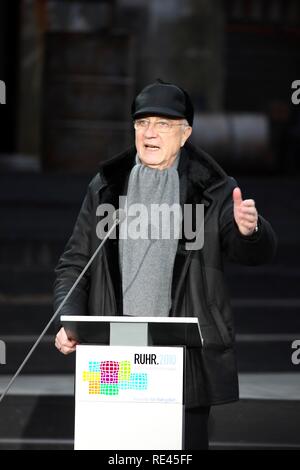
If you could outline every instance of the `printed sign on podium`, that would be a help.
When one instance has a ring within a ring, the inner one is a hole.
[[[183,418],[183,391],[184,347],[105,346],[79,345],[76,351],[76,376],[75,449],[117,449],[121,450],[130,449],[151,449],[156,450],[171,449],[182,449],[183,432],[182,428]]]

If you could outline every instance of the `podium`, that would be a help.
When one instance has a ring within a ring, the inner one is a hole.
[[[61,316],[61,322],[70,338],[74,338],[80,343],[76,349],[75,414],[75,429],[74,446],[76,450],[179,450],[184,448],[184,395],[185,347],[202,347],[202,337],[197,318],[150,317],[68,316]]]

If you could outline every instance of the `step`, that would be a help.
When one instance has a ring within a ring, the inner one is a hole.
[[[80,203],[85,194],[88,184],[92,177],[88,175],[48,173],[43,172],[42,174],[32,173],[18,173],[0,174],[0,206],[4,206],[7,204],[15,204],[54,205],[71,205]]]
[[[300,334],[277,334],[270,335],[268,334],[255,335],[247,334],[236,334],[236,346],[238,367],[240,372],[294,372],[297,368],[292,361],[292,355],[294,351],[292,345],[294,341],[300,339]]]
[[[45,230],[45,232],[40,231],[38,237],[36,232],[30,230],[27,235],[10,230],[10,234],[5,237],[0,237],[0,266],[4,269],[14,267],[18,269],[27,267],[35,269],[41,267],[46,267],[51,271],[56,265],[59,258],[63,252],[66,244],[72,233],[75,216],[69,224],[68,229],[56,228],[50,231]],[[283,281],[299,276],[296,272],[300,264],[300,258],[299,241],[295,243],[289,242],[290,243],[280,244],[275,260],[262,266],[257,266],[252,268],[251,278],[255,278],[255,271],[259,277],[261,270],[266,268],[270,268],[269,274],[266,277],[267,289],[269,289],[268,284],[274,278],[277,286],[279,281],[275,279],[276,272]],[[225,259],[226,278],[233,283],[247,282],[250,272],[247,266],[231,264]],[[233,274],[229,271],[233,267],[238,269],[238,275],[235,271]],[[272,275],[271,269],[274,269],[274,275]],[[287,274],[289,269],[291,269],[291,273]],[[257,286],[258,281],[254,281]]]
[[[40,373],[38,374],[65,373],[70,373],[74,370],[75,358],[75,354],[71,354],[66,356],[61,354],[54,346],[54,335],[47,335],[42,340],[24,367],[23,372],[25,374]],[[14,374],[29,352],[37,339],[37,336],[10,336],[1,335],[1,340],[5,342],[6,348],[6,364],[0,364],[0,374]]]
[[[300,400],[299,396],[300,382],[300,374],[239,374],[240,390],[240,401],[233,403],[212,407],[209,425],[210,449],[295,449],[300,448],[300,437],[299,433],[300,417]],[[20,376],[0,405],[2,423],[6,423],[0,428],[0,449],[18,448],[47,449],[72,448],[74,432],[74,380],[73,375],[56,375],[38,376]],[[6,385],[8,377],[0,377],[0,393]]]
[[[68,234],[60,234],[57,240],[49,240],[49,237],[46,232],[42,239],[37,239],[32,235],[29,240],[23,238],[19,239],[4,239],[0,237],[0,264],[3,269],[10,269],[13,267],[19,268],[24,267],[36,269],[38,267],[46,268],[52,271],[57,263],[71,234],[71,229]]]
[[[39,335],[50,320],[54,314],[52,300],[52,296],[40,294],[42,295],[30,296],[20,296],[13,298],[0,295],[0,305],[2,318],[0,320],[0,337],[7,335],[21,335]],[[54,324],[49,327],[48,333],[54,334],[56,332],[56,328]]]
[[[262,265],[249,268],[248,266],[237,264],[230,263],[225,256],[224,260],[225,268],[232,267],[239,269],[242,276],[246,273],[248,269],[257,270],[258,273],[260,269],[268,268],[272,269],[273,268],[279,272],[282,268],[285,273],[290,268],[293,270],[299,269],[300,254],[299,249],[299,237],[295,240],[290,240],[284,241],[281,239],[281,235],[279,232],[277,233],[279,240],[276,255],[272,261]],[[290,227],[294,234],[298,234],[300,230],[300,226],[298,227]]]
[[[41,203],[61,203],[66,204],[81,201],[85,193],[87,187],[93,175],[82,174],[46,173],[39,174],[26,172],[27,173],[16,173],[0,174],[0,199],[2,203],[15,202],[25,202],[27,203],[39,201]],[[236,178],[239,185],[242,191],[244,198],[253,198],[263,213],[268,209],[273,215],[278,215],[278,207],[284,207],[283,215],[290,212],[296,214],[297,212],[299,197],[299,188],[300,178],[291,176],[287,177],[282,176],[278,177],[260,177],[258,176],[249,178],[242,176]]]
[[[239,299],[233,298],[231,302],[234,315],[235,329],[238,334],[287,334],[300,336],[300,320],[299,316],[300,302],[300,298],[278,298],[260,299],[255,297],[248,299]]]
[[[67,396],[35,396],[9,395],[4,398],[1,404],[1,421],[5,426],[2,425],[0,431],[0,439],[6,438],[22,439],[20,438],[57,439],[73,439],[74,433],[74,398]]]
[[[226,269],[225,276],[232,298],[236,297],[239,298],[247,297],[258,298],[270,298],[276,295],[276,298],[292,298],[298,296],[298,287],[300,284],[300,269],[297,267],[286,267],[269,264],[271,265],[259,267],[231,266]],[[55,280],[55,264],[46,266],[42,266],[33,264],[29,266],[9,264],[5,265],[0,265],[0,294],[12,295],[31,294],[52,293],[54,278]]]
[[[298,296],[298,287],[300,284],[300,271],[299,267],[293,266],[279,266],[276,264],[272,263],[268,265],[253,267],[234,265],[227,267],[225,271],[225,276],[229,289],[231,297],[236,298],[250,297],[254,299],[259,298],[270,298],[274,297],[283,299],[288,298],[293,298]]]
[[[268,450],[300,449],[300,438],[299,434],[300,418],[300,405],[299,401],[270,400],[256,400],[242,400],[236,403],[213,407],[210,425],[210,448],[213,450],[221,450],[225,449],[236,450]]]
[[[300,334],[280,335],[263,335],[237,334],[236,340],[237,360],[240,372],[294,372],[296,367],[292,361],[292,355],[294,351],[291,344],[296,340],[300,340]],[[54,346],[54,336],[48,335],[41,342],[24,368],[24,374],[39,373],[68,373],[72,372],[74,365],[75,355],[64,356],[59,353]],[[1,338],[6,344],[6,364],[1,366],[0,373],[5,374],[13,374],[22,362],[36,340],[36,336],[23,336],[2,335]]]
[[[61,233],[67,233],[73,225],[79,212],[83,200],[72,205],[64,205],[63,203],[51,206],[35,205],[25,205],[14,203],[4,206],[0,204],[0,216],[1,220],[0,233],[1,238],[10,240],[26,238],[24,239],[38,239],[40,238],[45,239],[47,234],[50,239],[55,239],[59,238]],[[270,222],[278,236],[279,246],[283,245],[296,244],[298,240],[297,234],[299,229],[299,218],[294,214],[294,218],[287,216],[285,221],[281,217],[279,221],[275,221],[270,217],[266,217]]]
[[[300,302],[300,298],[254,298],[232,298],[231,303],[233,311],[236,333],[241,334],[291,334],[295,335],[300,334],[300,321],[299,316]],[[1,311],[0,328],[0,335],[22,335],[39,334],[53,315],[53,294],[41,293],[33,295],[28,294],[18,295],[7,295],[0,293],[0,307]],[[50,332],[55,333],[54,327],[50,327]]]
[[[216,450],[223,449],[244,450],[265,449],[300,449],[300,436],[299,432],[300,420],[300,374],[296,372],[281,374],[264,373],[260,374],[255,373],[251,374],[244,373],[239,375],[240,392],[241,400],[234,403],[213,407],[210,422],[210,448]]]
[[[1,221],[0,232],[0,238],[10,240],[60,240],[71,231],[81,206],[76,204],[76,206],[71,208],[62,205],[57,207],[22,207],[22,205],[7,207],[0,207],[0,217]]]
[[[0,237],[11,239],[16,238],[45,237],[47,232],[49,237],[57,237],[59,233],[68,233],[85,195],[90,176],[82,175],[30,174],[0,174],[0,216],[1,220]],[[299,177],[293,180],[273,178],[241,178],[239,181],[244,197],[251,197],[255,199],[259,212],[271,222],[279,236],[280,245],[292,243],[297,245],[299,224],[298,212],[299,202]],[[277,191],[280,185],[281,191]]]
[[[51,294],[53,290],[53,283],[55,279],[54,266],[46,268],[41,266],[33,266],[29,267],[9,265],[6,266],[0,265],[0,296],[14,296],[47,294]]]
[[[0,450],[46,450],[50,451],[55,450],[74,450],[74,439],[50,439],[28,438],[24,438],[0,438]]]

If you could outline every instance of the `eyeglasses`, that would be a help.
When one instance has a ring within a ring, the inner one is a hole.
[[[153,128],[159,133],[166,133],[170,131],[173,127],[180,126],[188,126],[184,122],[173,124],[166,120],[158,120],[160,121],[155,121],[153,124]],[[148,119],[139,119],[134,121],[134,126],[135,130],[140,131],[144,131],[148,129],[150,125],[150,120]]]

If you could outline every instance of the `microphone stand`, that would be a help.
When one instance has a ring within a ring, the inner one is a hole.
[[[82,278],[104,244],[118,224],[124,220],[126,216],[125,211],[118,209],[114,214],[114,223],[100,244],[79,276],[71,288],[62,302],[59,306],[46,326],[30,350],[14,375],[4,390],[0,398],[0,404],[11,386],[20,373],[27,362],[33,353],[48,329],[51,324],[54,320],[72,293]]]

